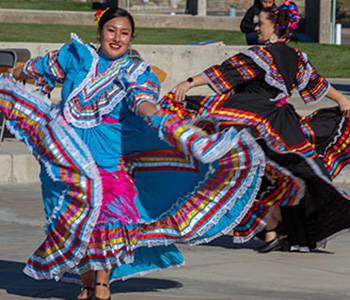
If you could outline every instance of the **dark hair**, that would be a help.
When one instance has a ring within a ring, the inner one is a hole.
[[[134,36],[135,26],[133,18],[129,12],[121,8],[116,7],[112,7],[112,8],[107,9],[102,16],[98,24],[98,29],[102,31],[104,24],[110,20],[117,17],[124,17],[128,19],[131,25],[132,34],[132,38]]]
[[[254,0],[254,2],[253,6],[258,7],[260,10],[262,7],[262,6],[260,2],[260,0]]]
[[[288,11],[289,10],[278,10],[278,7],[274,5],[274,6],[268,8],[264,8],[260,11],[267,13],[267,19],[271,21],[273,24],[277,25],[277,30],[278,28],[277,35],[278,37],[287,39],[291,36],[293,29],[288,26],[288,25],[291,21],[290,15]]]
[[[254,2],[253,6],[257,7],[260,11],[261,10],[263,9],[263,5],[261,4],[261,0],[254,0]],[[273,5],[275,5],[275,1],[273,1]]]

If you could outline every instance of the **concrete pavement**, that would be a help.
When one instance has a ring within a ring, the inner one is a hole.
[[[256,240],[244,245],[231,244],[231,236],[224,236],[207,245],[192,247],[185,245],[178,245],[182,252],[186,261],[186,266],[149,274],[143,277],[136,277],[123,282],[116,282],[111,285],[112,300],[214,300],[224,299],[235,300],[342,300],[350,299],[350,233],[336,237],[328,243],[327,248],[309,254],[277,252],[258,254],[253,249],[261,242]],[[0,300],[7,300],[52,299],[52,300],[73,299],[79,290],[79,286],[60,282],[48,281],[35,281],[23,274],[22,270],[27,259],[44,238],[44,217],[40,194],[40,186],[36,184],[0,185],[1,212],[0,217]]]

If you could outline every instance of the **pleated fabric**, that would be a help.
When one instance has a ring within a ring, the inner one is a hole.
[[[187,96],[183,103],[175,102],[173,93],[167,94],[160,100],[163,111],[175,113],[183,119],[191,119],[199,117],[213,117],[218,120],[221,131],[232,127],[238,130],[248,129],[262,148],[266,157],[266,166],[257,200],[239,225],[234,230],[234,241],[245,242],[254,237],[258,231],[264,228],[271,206],[281,206],[283,211],[290,211],[289,207],[299,205],[306,221],[304,230],[308,237],[305,246],[312,248],[323,244],[329,238],[341,232],[346,232],[350,229],[349,194],[333,185],[332,180],[348,166],[349,158],[349,119],[341,116],[338,108],[324,109],[316,111],[309,116],[301,118],[287,101],[294,90],[298,91],[305,104],[314,103],[321,100],[328,92],[329,84],[315,69],[308,60],[306,54],[295,48],[290,48],[284,43],[278,43],[263,47],[253,47],[226,60],[220,65],[215,65],[203,71],[203,75],[216,93],[212,96]],[[283,176],[278,172],[283,172]]]
[[[55,106],[46,98],[16,82],[8,75],[0,77],[0,108],[5,114],[8,125],[17,138],[24,141],[42,166],[41,177],[43,185],[43,198],[47,214],[46,239],[29,260],[25,268],[25,274],[37,279],[61,279],[64,275],[67,280],[77,280],[78,275],[89,270],[112,269],[111,281],[150,271],[183,264],[183,259],[173,243],[182,241],[191,244],[204,243],[231,230],[240,223],[254,202],[261,182],[262,173],[265,168],[265,158],[259,146],[248,132],[231,130],[206,135],[189,121],[170,115],[159,117],[153,116],[144,120],[134,117],[123,121],[124,130],[129,127],[134,136],[127,139],[133,146],[125,144],[126,150],[122,156],[124,167],[115,171],[101,168],[80,135],[80,131],[71,126],[62,114],[59,106]],[[203,129],[207,128],[210,121],[201,119],[193,123],[197,125],[204,124]],[[138,122],[141,130],[137,132],[135,126]]]

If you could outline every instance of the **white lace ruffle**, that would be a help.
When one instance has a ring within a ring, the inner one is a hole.
[[[281,166],[275,162],[270,159],[267,159],[268,164],[272,165],[280,170],[281,172],[290,177],[295,181],[300,188],[299,192],[298,193],[294,202],[294,205],[298,205],[303,197],[304,197],[306,189],[306,185],[304,181],[300,178],[296,176],[291,172],[287,169]],[[270,211],[250,234],[244,237],[233,237],[233,242],[236,243],[241,244],[245,243],[249,241],[256,236],[256,234],[264,229],[266,225],[266,223],[269,218],[271,211]],[[263,198],[263,195],[260,197]]]
[[[342,124],[346,119],[346,117],[342,117],[342,121],[337,130],[337,133],[334,138],[333,142],[330,143],[327,147],[322,155],[319,155],[319,156],[321,159],[325,157],[324,156],[325,153],[327,153],[328,149],[333,148],[337,141],[338,141],[342,134],[341,129]],[[342,169],[332,180],[334,181],[335,179],[340,177],[344,175],[350,168],[350,164],[346,164]]]
[[[312,70],[313,72],[313,68],[311,65],[308,60],[307,54],[303,53],[302,54],[303,58],[306,63],[305,68],[305,74],[303,78],[303,80],[301,84],[295,87],[295,89],[299,92],[306,88],[306,87],[309,83],[311,76]],[[325,95],[327,95],[328,92],[330,87],[329,83],[326,90],[323,94],[323,96],[316,100],[309,102],[305,102],[306,105],[308,105],[317,103],[323,99]]]
[[[102,204],[102,182],[98,170],[92,157],[87,147],[74,131],[64,120],[61,115],[58,115],[57,119],[51,122],[50,126],[63,147],[72,155],[77,163],[83,167],[80,173],[84,173],[94,180],[94,206],[89,221],[86,225],[85,230],[81,238],[79,249],[75,253],[74,257],[71,261],[67,261],[65,264],[57,265],[49,272],[36,274],[31,268],[26,266],[24,272],[28,275],[36,279],[49,279],[62,277],[64,273],[69,272],[80,263],[81,259],[85,256],[86,250],[90,240],[91,234],[94,229],[100,212],[100,208]],[[59,200],[59,204],[53,211],[47,222],[46,228],[46,232],[51,232],[50,227],[52,223],[57,218],[57,214],[63,203],[66,190],[63,190]],[[54,176],[49,162],[43,160],[44,165],[48,175],[56,182],[58,177]],[[65,139],[66,133],[67,131],[84,152],[86,158],[82,156],[81,152],[73,145],[69,139]],[[64,165],[65,165],[64,159],[61,161],[60,157],[63,158],[61,155],[55,157]],[[75,227],[71,224],[71,229],[75,231]],[[37,255],[34,260],[38,260]],[[50,144],[49,139],[46,143]],[[47,263],[44,259],[43,264]],[[79,226],[78,222],[75,226]]]
[[[31,113],[26,107],[22,107],[20,103],[15,101],[11,96],[1,97],[14,105],[15,109],[32,118],[40,128],[42,138],[49,147],[47,150],[54,155],[57,164],[63,167],[70,167],[70,165],[60,151],[54,148],[53,136],[57,139],[62,147],[73,156],[75,161],[80,167],[80,186],[83,187],[86,181],[85,177],[91,178],[94,182],[93,207],[89,221],[86,225],[79,244],[79,248],[76,252],[74,258],[63,265],[56,264],[49,273],[34,274],[33,270],[27,267],[25,269],[26,274],[38,279],[50,279],[56,276],[60,276],[71,269],[78,265],[80,261],[84,256],[93,230],[97,221],[102,201],[102,185],[100,175],[93,159],[87,147],[75,132],[66,122],[63,118],[57,106],[53,106],[50,100],[35,91],[26,88],[21,84],[10,80],[0,79],[0,89],[11,92],[16,90],[16,95],[20,98],[27,99],[28,103],[32,103],[42,113],[48,115],[48,119]],[[15,134],[17,138],[25,142],[28,148],[44,166],[48,175],[55,181],[60,181],[60,179],[53,170],[53,163],[49,162],[36,148],[29,139],[29,135],[20,135],[17,131],[15,127],[11,126],[11,122],[7,121],[8,125],[11,132]],[[50,232],[50,227],[56,218],[65,196],[65,189],[60,196],[58,206],[48,218],[46,230]],[[79,224],[70,224],[71,228],[74,232],[74,226],[79,226]],[[40,258],[34,256],[34,261]],[[44,259],[43,263],[48,263]],[[80,200],[85,202],[85,199]]]
[[[265,169],[265,156],[260,146],[256,143],[254,138],[250,135],[248,131],[245,129],[237,133],[235,139],[231,141],[231,147],[234,148],[237,146],[237,141],[241,139],[245,141],[250,147],[252,159],[251,165],[251,169],[248,175],[247,175],[244,183],[235,194],[232,200],[225,206],[221,208],[221,209],[211,221],[202,226],[202,227],[195,235],[188,239],[183,239],[182,242],[188,243],[191,245],[195,245],[208,242],[228,232],[238,225],[244,217],[252,205],[255,200],[255,197],[260,188],[261,178],[263,176]],[[202,239],[201,236],[217,223],[234,205],[238,199],[240,199],[247,191],[247,190],[252,188],[252,182],[256,173],[258,173],[258,179],[251,196],[245,208],[241,213],[238,218],[219,233],[211,237]],[[162,215],[158,220],[167,215],[174,209],[179,206],[183,200],[192,196],[193,192],[191,192],[186,195],[178,199],[169,210]],[[211,166],[201,182],[200,181],[194,190],[203,185],[214,170]],[[159,242],[148,242],[143,244],[146,246],[160,246]],[[160,138],[166,141],[162,135],[160,133]],[[230,190],[230,185],[225,188]],[[219,153],[216,154],[220,157]],[[236,177],[231,180],[237,179]],[[193,242],[190,240],[196,240]]]
[[[92,57],[92,63],[89,71],[86,75],[82,82],[70,93],[64,105],[63,113],[67,121],[71,124],[78,128],[86,129],[98,126],[102,122],[102,117],[112,112],[117,105],[125,98],[127,92],[125,85],[122,84],[123,88],[124,89],[119,92],[111,99],[109,104],[99,109],[98,117],[92,120],[85,121],[75,117],[72,114],[70,105],[74,105],[72,99],[82,92],[84,88],[89,88],[89,86],[99,60],[99,57],[95,49],[85,44],[76,34],[72,33],[71,36],[72,40],[77,42],[88,50]],[[121,62],[115,70],[109,74],[108,78],[106,76],[105,80],[109,80],[107,79],[114,77],[122,83],[123,82],[122,78],[129,83],[136,82],[138,77],[146,71],[146,70],[151,68],[149,64],[142,62],[138,64],[136,69],[130,74],[120,74],[120,70],[125,68],[128,64],[128,60],[125,60],[125,62]]]
[[[255,53],[249,49],[244,51],[241,53],[251,58],[259,67],[265,71],[265,79],[266,83],[282,92],[275,97],[276,98],[270,99],[270,101],[275,102],[280,100],[285,97],[289,97],[290,95],[285,84],[284,83],[280,83],[271,76],[269,72],[270,68],[269,64],[265,62]]]

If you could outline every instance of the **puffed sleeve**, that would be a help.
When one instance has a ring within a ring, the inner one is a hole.
[[[244,83],[253,79],[262,71],[254,62],[252,59],[242,54],[238,54],[229,58],[220,65],[215,65],[207,69],[202,73],[206,78],[211,88],[218,94],[226,93],[233,91],[235,86]]]
[[[52,91],[55,86],[55,82],[63,83],[66,75],[67,67],[71,62],[75,51],[74,47],[70,44],[66,44],[59,50],[52,51],[43,56],[36,57],[32,59],[27,62],[23,69],[24,73],[30,76],[35,79],[35,84],[40,87],[40,91],[44,94],[48,94]]]
[[[327,80],[319,74],[316,70],[308,60],[306,55],[299,50],[299,54],[298,71],[296,81],[296,88],[298,91],[305,104],[309,104],[314,103],[322,99],[328,92],[329,88],[329,84]]]
[[[157,77],[151,69],[151,66],[148,66],[142,74],[138,76],[136,81],[132,82],[128,85],[127,90],[126,100],[130,109],[136,114],[138,114],[138,107],[142,102],[147,101],[154,103],[156,106],[158,101],[160,86],[159,81]]]

